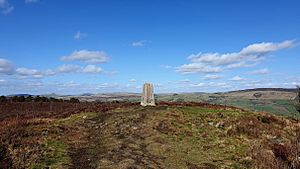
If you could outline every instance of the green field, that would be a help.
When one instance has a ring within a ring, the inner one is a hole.
[[[224,94],[174,94],[172,95],[157,95],[157,100],[160,101],[183,102],[205,102],[213,104],[218,104],[225,105],[234,106],[245,109],[251,111],[256,111],[269,112],[277,115],[281,115],[289,117],[298,119],[300,118],[300,114],[296,109],[292,100],[284,99],[251,99],[240,97],[227,96]]]

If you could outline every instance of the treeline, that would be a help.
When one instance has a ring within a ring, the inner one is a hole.
[[[28,97],[22,96],[11,96],[13,97],[0,96],[0,103],[7,102],[63,102],[78,103],[80,102],[79,99],[75,98],[70,98],[69,100],[63,99],[59,99],[51,97],[39,96],[26,96]]]

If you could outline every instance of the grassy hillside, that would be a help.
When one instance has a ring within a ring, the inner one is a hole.
[[[296,95],[296,92],[282,91],[253,91],[249,91],[241,91],[222,93],[192,93],[180,94],[158,95],[156,97],[158,101],[181,102],[204,102],[214,104],[218,104],[225,105],[234,106],[251,111],[256,111],[260,112],[263,111],[272,113],[277,115],[281,115],[293,118],[300,119],[300,113],[296,109],[293,101]]]
[[[132,104],[122,105],[105,105],[105,110],[98,104],[81,106],[77,104],[77,108],[82,111],[72,111],[62,116],[57,115],[53,116],[49,113],[45,116],[31,116],[21,115],[28,118],[5,118],[1,120],[0,134],[1,138],[0,147],[0,167],[5,168],[94,168],[188,168],[194,169],[201,168],[278,168],[300,167],[298,157],[300,150],[299,121],[284,118],[263,113],[254,113],[231,107],[197,104],[163,103],[155,107],[142,107]],[[76,107],[73,103],[71,107]]]

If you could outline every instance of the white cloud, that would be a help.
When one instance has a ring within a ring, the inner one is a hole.
[[[52,76],[56,74],[54,71],[50,70],[42,71],[34,69],[24,68],[17,68],[16,70],[16,74],[19,75],[24,78],[26,77],[41,78],[48,76]]]
[[[81,50],[79,51],[75,51],[71,54],[67,56],[62,56],[61,59],[63,61],[83,61],[89,63],[100,63],[107,62],[108,60],[108,56],[105,52],[101,51],[93,51],[85,50]]]
[[[193,54],[187,57],[191,63],[183,65],[177,68],[177,72],[184,73],[209,73],[216,72],[214,73],[220,72],[225,69],[232,68],[249,67],[254,66],[264,60],[269,53],[283,49],[290,48],[294,46],[294,41],[290,40],[287,40],[280,43],[276,43],[266,42],[249,45],[238,52],[228,53],[203,53]]]
[[[39,71],[35,69],[21,68],[17,68],[16,70],[17,74],[21,75],[22,76],[27,76],[35,74],[38,74]]]
[[[223,70],[219,67],[213,67],[209,65],[207,65],[200,63],[192,63],[190,64],[185,64],[179,67],[178,67],[176,71],[184,74],[199,73],[217,73],[222,71]]]
[[[231,88],[232,86],[226,83],[222,82],[218,83],[212,82],[208,83],[207,83],[191,84],[190,87],[196,88],[194,87],[199,88],[197,87],[201,88],[205,88],[207,89],[214,88]],[[218,91],[217,89],[216,91]]]
[[[246,62],[241,61],[241,62],[230,64],[225,67],[231,69],[245,67],[252,67],[258,64],[258,62],[256,62],[249,64],[244,63]],[[262,61],[264,58],[261,58]]]
[[[131,45],[134,47],[140,47],[144,46],[147,41],[145,40],[142,40],[133,42],[132,43]]]
[[[235,76],[229,80],[236,81],[241,81],[245,80],[245,79],[239,76]]]
[[[8,14],[14,10],[14,6],[10,5],[7,0],[0,0],[0,9],[2,13],[6,15],[7,14]]]
[[[102,69],[101,68],[94,65],[88,65],[84,68],[83,68],[82,72],[85,73],[98,73],[102,72]]]
[[[12,75],[14,72],[14,67],[11,62],[5,59],[1,59],[0,57],[0,74],[8,75]]]
[[[76,65],[72,65],[66,64],[68,65],[65,64],[63,65],[58,67],[57,70],[58,73],[67,73],[76,72],[80,70],[80,67]]]
[[[241,54],[253,54],[257,53],[260,54],[267,53],[275,51],[282,49],[289,48],[294,46],[294,41],[290,40],[287,40],[280,43],[278,43],[264,42],[250,45],[242,49]]]
[[[41,0],[25,0],[25,3],[29,4],[32,3],[36,3],[40,1]]]
[[[223,78],[219,75],[215,74],[209,74],[204,76],[204,80],[213,80]]]
[[[79,31],[75,33],[74,38],[75,39],[79,40],[80,39],[84,38],[88,36],[86,33],[83,33]]]
[[[0,79],[0,84],[2,84],[6,83],[6,80],[2,79]]]
[[[135,79],[130,79],[127,81],[134,83],[132,82],[137,82],[137,80]]]
[[[256,70],[248,72],[247,73],[247,74],[260,75],[268,74],[271,72],[266,68],[262,69]]]

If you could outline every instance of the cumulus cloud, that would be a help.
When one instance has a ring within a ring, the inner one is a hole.
[[[76,72],[80,70],[80,67],[76,65],[73,65],[65,64],[63,65],[62,65],[57,68],[57,72],[60,73],[69,73]]]
[[[78,40],[84,38],[88,36],[86,33],[83,33],[79,31],[75,33],[74,38],[74,39]]]
[[[245,80],[245,79],[239,76],[235,76],[229,80],[234,81],[241,81]]]
[[[84,67],[79,66],[77,65],[65,64],[60,66],[55,69],[41,70],[33,69],[24,67],[20,67],[15,69],[11,62],[8,62],[10,61],[4,59],[0,59],[0,74],[7,75],[13,75],[17,77],[24,78],[42,78],[57,75],[63,73],[99,73],[103,72],[102,68],[98,67],[95,65],[88,65]]]
[[[67,56],[62,56],[61,59],[63,61],[83,61],[87,63],[103,63],[108,61],[108,56],[105,52],[101,51],[96,51],[82,50],[78,50],[80,51],[75,51],[71,54]]]
[[[14,10],[14,6],[10,5],[7,0],[0,0],[0,9],[2,13],[6,15],[7,14],[8,14]]]
[[[29,4],[32,3],[36,3],[40,1],[41,0],[25,0],[25,3]]]
[[[260,75],[268,74],[271,72],[266,68],[262,69],[246,72],[248,73],[246,74]]]
[[[54,71],[50,70],[43,71],[34,69],[26,68],[17,68],[16,70],[16,74],[21,76],[22,77],[26,77],[41,78],[48,76],[52,76],[56,74]]]
[[[220,72],[225,69],[232,68],[249,67],[254,66],[264,60],[270,52],[274,52],[279,50],[293,47],[296,44],[291,40],[287,40],[279,43],[266,42],[253,44],[248,46],[244,48],[238,52],[228,53],[203,53],[193,54],[187,57],[191,63],[183,65],[177,68],[177,72],[184,73],[215,73]]]
[[[215,74],[209,74],[204,76],[204,80],[213,80],[223,78],[219,75]]]
[[[98,67],[95,65],[87,65],[87,66],[83,68],[82,72],[85,73],[98,73],[102,72],[102,68]]]
[[[5,59],[1,59],[0,57],[0,74],[8,75],[12,75],[13,74],[15,69],[14,68],[14,67],[11,62]]]
[[[99,73],[103,71],[102,68],[98,67],[95,65],[88,65],[84,67],[81,67],[77,65],[63,65],[57,68],[57,73]]]

